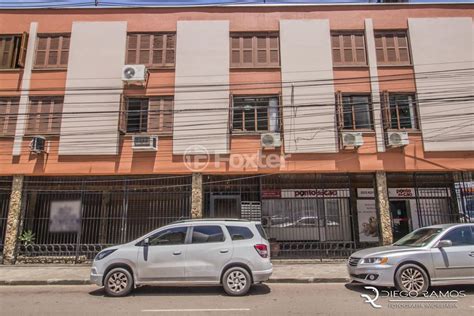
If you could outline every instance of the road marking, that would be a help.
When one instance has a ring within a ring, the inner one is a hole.
[[[229,308],[225,309],[160,309],[142,310],[142,312],[222,312],[231,311],[229,312],[236,311],[250,311],[250,308]]]

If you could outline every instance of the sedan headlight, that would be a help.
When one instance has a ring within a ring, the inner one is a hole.
[[[99,252],[95,258],[96,262],[98,260],[100,260],[106,257],[116,251],[118,249],[106,249],[108,250],[104,250],[100,252]]]
[[[366,258],[362,259],[361,264],[383,264],[387,263],[388,259],[387,257],[373,257],[369,258]]]

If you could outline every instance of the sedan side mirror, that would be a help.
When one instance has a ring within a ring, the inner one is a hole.
[[[451,247],[452,245],[452,241],[450,240],[440,240],[438,243],[437,247],[440,248]]]

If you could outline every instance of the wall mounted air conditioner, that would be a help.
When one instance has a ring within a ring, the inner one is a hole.
[[[357,148],[363,145],[364,143],[363,137],[361,132],[342,132],[341,135],[342,144],[344,148],[352,147]]]
[[[409,143],[408,133],[406,132],[387,132],[387,142],[388,146],[393,147],[399,147],[408,145]]]
[[[154,136],[132,135],[132,150],[135,151],[157,151],[158,147],[158,138],[159,137],[155,136]]]
[[[146,82],[147,78],[148,72],[145,65],[126,65],[123,67],[122,74],[122,81],[127,84],[142,84]]]
[[[41,136],[34,136],[31,141],[30,144],[30,152],[37,154],[41,154],[45,152],[46,152],[46,141],[45,137]]]
[[[265,133],[261,135],[261,147],[265,149],[269,149],[279,147],[281,147],[281,138],[280,133]]]

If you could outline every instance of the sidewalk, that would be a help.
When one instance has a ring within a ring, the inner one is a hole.
[[[80,285],[89,284],[90,265],[18,265],[10,266],[0,265],[0,285]],[[344,262],[324,263],[316,263],[312,262],[294,263],[290,262],[286,263],[278,262],[274,264],[274,271],[272,277],[268,282],[275,283],[321,283],[344,282],[348,282],[348,276]]]

